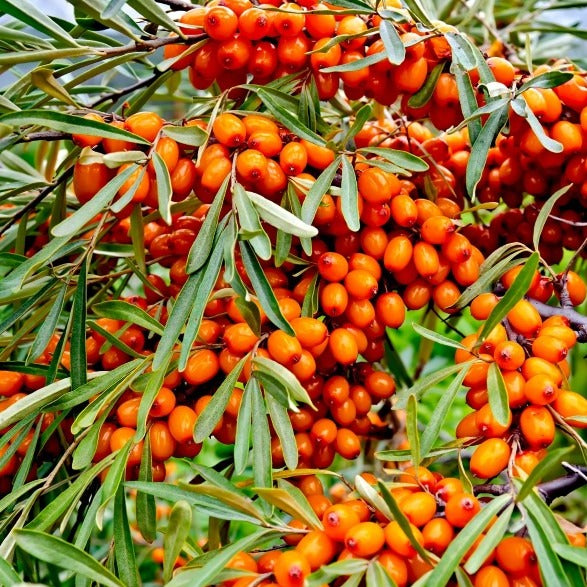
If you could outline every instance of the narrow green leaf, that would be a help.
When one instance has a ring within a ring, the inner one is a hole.
[[[355,232],[359,230],[360,226],[358,203],[358,191],[356,175],[353,167],[347,157],[342,157],[342,183],[341,185],[342,213],[350,230]]]
[[[299,402],[307,404],[314,407],[310,397],[305,389],[291,371],[276,361],[260,356],[253,357],[253,364],[254,368],[262,373],[266,373],[284,387],[292,398]]]
[[[253,289],[258,298],[262,308],[271,322],[276,326],[291,336],[295,334],[290,324],[284,317],[274,293],[260,264],[249,243],[241,241],[239,244],[244,267],[253,287]]]
[[[300,122],[294,114],[276,102],[271,94],[264,88],[260,88],[257,92],[258,97],[260,98],[267,109],[275,118],[289,130],[301,138],[305,139],[314,144],[324,147],[326,143],[324,139],[302,124]],[[2,122],[2,117],[0,117],[0,122]]]
[[[203,566],[195,568],[188,567],[178,572],[167,585],[167,587],[205,587],[215,583],[215,579],[226,566],[229,561],[238,553],[242,551],[246,552],[265,541],[275,532],[268,529],[263,529],[237,540],[222,548],[214,552],[212,556],[208,558]]]
[[[157,192],[158,210],[163,220],[167,225],[171,225],[171,207],[173,192],[169,170],[160,154],[155,151],[152,155],[152,160],[156,176]]]
[[[153,371],[158,370],[164,365],[169,364],[173,350],[181,332],[187,320],[191,310],[202,279],[203,271],[190,275],[190,276],[180,291],[172,310],[158,345],[155,354],[153,361]]]
[[[527,81],[517,90],[517,95],[521,94],[526,90],[530,88],[553,88],[561,85],[573,78],[573,72],[553,71],[549,71],[545,73],[531,78]]]
[[[230,180],[229,174],[222,183],[208,211],[198,234],[189,252],[186,267],[186,272],[190,274],[195,273],[205,264],[209,257],[212,249],[217,228],[219,216],[224,202]]]
[[[161,323],[141,308],[123,300],[109,300],[93,305],[92,308],[96,315],[123,321],[136,325],[161,335],[165,331]]]
[[[126,506],[126,500],[124,488],[120,485],[115,497],[114,511],[115,523],[113,524],[114,532],[114,552],[118,574],[120,578],[127,587],[134,587],[140,585],[138,569],[133,542],[130,531],[130,526]]]
[[[124,587],[124,583],[97,561],[94,557],[62,539],[55,536],[34,530],[19,529],[15,531],[15,539],[17,544],[21,549],[34,557],[43,561],[82,575],[102,585],[109,587]]]
[[[406,53],[406,49],[402,40],[394,25],[389,20],[383,20],[380,25],[379,30],[381,38],[383,42],[388,61],[395,65],[401,64],[405,59]]]
[[[103,520],[106,509],[111,501],[115,496],[124,478],[129,454],[133,446],[133,439],[130,439],[125,446],[118,451],[103,483],[102,490],[102,503],[96,514],[96,524],[100,530],[103,528]]]
[[[109,18],[114,16],[118,14],[121,9],[125,6],[127,0],[110,0],[106,6],[101,12],[101,16],[104,18]]]
[[[30,74],[31,84],[39,89],[49,96],[57,100],[79,109],[79,106],[67,91],[56,79],[51,69],[44,67],[36,67]]]
[[[493,329],[498,324],[506,317],[508,313],[524,296],[527,292],[539,264],[540,256],[537,252],[534,252],[525,263],[523,268],[516,277],[512,285],[506,292],[498,304],[493,308],[484,325],[479,336],[479,342],[483,342]]]
[[[175,561],[180,554],[188,537],[191,528],[192,518],[192,507],[185,501],[178,501],[173,507],[170,513],[167,527],[168,529],[164,538],[164,555],[163,578],[164,582],[170,582],[174,568]]]
[[[310,238],[318,235],[318,229],[302,221],[296,216],[277,204],[253,192],[247,192],[248,197],[253,203],[260,217],[267,222],[276,228],[286,231],[290,234],[302,238]]]
[[[226,377],[220,386],[215,390],[211,400],[199,416],[194,428],[194,440],[198,443],[202,442],[211,435],[216,425],[225,411],[226,407],[245,364],[249,358],[248,354],[239,360],[239,361]]]
[[[194,301],[186,326],[182,342],[178,366],[180,370],[184,370],[190,355],[193,343],[196,339],[204,313],[205,307],[220,273],[223,255],[223,250],[220,245],[224,234],[223,226],[218,227],[219,232],[212,253],[206,266],[201,269],[202,277],[197,290],[198,294]]]
[[[14,569],[13,565],[9,564],[4,558],[0,558],[0,585],[8,586],[13,585],[22,584],[22,578],[18,575]]]
[[[154,496],[137,489],[135,504],[136,502],[136,517],[138,529],[143,537],[148,543],[152,543],[156,537],[156,528],[157,524],[156,517],[156,505]],[[142,483],[152,483],[152,459],[150,443],[150,436],[146,435],[144,440],[143,449],[139,471],[138,481]]]
[[[135,171],[135,167],[131,166],[115,177],[109,182],[90,200],[71,215],[52,228],[52,234],[57,237],[66,237],[71,238],[74,234],[80,230],[98,214],[102,212],[112,201],[116,195],[118,191]]]
[[[397,409],[404,409],[407,404],[408,395],[415,395],[418,399],[424,395],[424,393],[432,388],[437,384],[445,379],[461,370],[470,366],[470,363],[462,363],[458,364],[450,365],[442,369],[435,371],[420,379],[405,393],[398,394],[398,401],[395,407]]]
[[[418,91],[409,98],[408,105],[412,108],[420,108],[426,105],[431,99],[437,84],[439,78],[444,68],[444,63],[438,63],[428,75],[424,84]]]
[[[375,559],[373,559],[369,564],[365,577],[366,583],[366,587],[397,587],[397,585],[391,576],[382,565],[382,564]]]
[[[323,196],[329,191],[335,176],[341,163],[341,157],[337,157],[319,176],[310,188],[305,198],[301,208],[301,219],[307,224],[311,224],[313,221]]]
[[[252,438],[253,468],[253,475],[256,487],[272,487],[271,452],[271,441],[265,403],[257,380],[253,377],[250,389],[252,413],[252,427],[254,431]]]
[[[543,458],[531,472],[518,492],[516,499],[519,502],[524,500],[542,479],[554,470],[560,468],[562,462],[566,456],[574,450],[573,446],[566,447],[550,450],[547,455]]]
[[[82,263],[78,276],[78,281],[73,303],[72,315],[71,354],[71,387],[73,391],[87,382],[86,330],[87,304],[87,287],[86,289],[88,261],[86,260]]]
[[[314,317],[319,307],[319,291],[318,284],[319,274],[317,271],[310,283],[302,304],[302,311],[301,315],[305,317]]]
[[[273,398],[271,394],[266,394],[265,399],[270,418],[281,445],[286,467],[291,470],[295,470],[298,465],[298,450],[292,425],[287,408]]]
[[[495,498],[481,509],[472,519],[465,528],[461,530],[451,544],[451,548],[446,551],[431,573],[427,575],[420,587],[436,587],[440,585],[446,585],[463,557],[468,551],[479,535],[483,532],[494,516],[510,503],[511,499],[510,495],[505,494]]]
[[[321,522],[312,509],[306,498],[300,490],[291,484],[281,481],[279,488],[256,488],[255,490],[259,495],[263,499],[280,510],[303,522],[313,529],[321,530],[323,527]]]
[[[421,460],[420,445],[420,438],[418,430],[417,399],[415,395],[411,394],[408,399],[406,414],[406,431],[414,464],[414,465],[418,466]]]
[[[208,139],[208,133],[200,127],[195,125],[181,127],[179,126],[165,125],[162,130],[163,134],[181,143],[194,147],[198,147],[204,144]]]
[[[77,41],[65,30],[36,5],[26,0],[0,0],[0,12],[11,15],[18,21],[24,23],[38,31],[47,34],[52,38],[58,40],[71,47],[79,47]]]
[[[491,527],[481,542],[475,550],[470,556],[464,566],[464,570],[471,575],[477,572],[483,565],[491,553],[504,536],[508,528],[515,506],[514,504],[510,504]]]
[[[404,151],[378,147],[365,147],[358,149],[359,152],[372,154],[381,157],[387,161],[409,171],[420,172],[427,171],[429,167],[425,161],[419,157]]]
[[[472,84],[470,76],[464,67],[458,65],[454,61],[451,67],[451,72],[454,74],[456,83],[462,112],[465,119],[471,118],[479,109],[476,94]],[[468,121],[469,139],[472,145],[475,143],[481,131],[481,122],[479,118],[475,118]]]
[[[566,544],[554,543],[553,548],[554,552],[564,559],[582,567],[587,567],[587,554],[584,547],[579,547]]]
[[[564,148],[563,144],[551,138],[545,133],[544,128],[539,120],[527,103],[522,93],[521,98],[512,99],[511,106],[512,110],[518,115],[526,119],[533,132],[544,148],[553,153],[561,153]]]
[[[183,37],[183,33],[177,25],[155,0],[128,0],[128,5],[145,18],[147,22],[151,22],[157,24],[167,30],[170,30]]]
[[[417,323],[412,322],[412,326],[415,331],[423,337],[438,343],[444,346],[460,349],[466,348],[459,342],[451,339],[425,327]]]
[[[498,423],[504,426],[506,426],[510,420],[510,415],[509,400],[506,385],[501,371],[496,363],[492,362],[489,367],[487,379],[487,386],[489,405],[492,413]]]
[[[572,184],[569,184],[556,191],[543,205],[536,219],[533,230],[533,241],[534,249],[538,252],[541,235],[549,216],[557,201],[571,188]]]
[[[443,393],[439,401],[436,405],[429,421],[425,428],[421,438],[421,453],[423,457],[428,457],[430,452],[439,435],[443,425],[451,409],[451,407],[461,387],[464,378],[468,370],[468,366],[459,371],[455,378]]]
[[[556,544],[550,542],[544,529],[540,524],[534,513],[532,506],[528,503],[529,507],[524,507],[527,513],[526,520],[526,527],[538,560],[540,565],[540,574],[545,585],[556,585],[562,587],[572,587],[578,583],[571,583],[559,558],[555,553],[553,548]]]
[[[475,142],[472,147],[466,171],[466,185],[468,194],[473,198],[480,179],[487,160],[489,150],[498,134],[507,121],[509,109],[506,104],[504,107],[492,113],[479,133]]]
[[[59,289],[49,313],[41,325],[27,355],[27,362],[32,362],[39,358],[46,348],[57,326],[64,304],[66,294],[68,287],[66,282]]]
[[[236,434],[234,452],[235,473],[239,475],[243,473],[247,467],[249,454],[251,430],[252,408],[252,396],[250,390],[251,383],[255,378],[251,378],[245,387],[242,397],[237,420]]]
[[[369,564],[368,560],[352,558],[331,563],[320,568],[307,577],[307,587],[320,587],[325,584],[329,584],[335,579],[339,577],[350,576],[356,575],[365,572]]]
[[[146,145],[151,144],[141,137],[122,129],[118,129],[106,123],[84,118],[51,110],[28,110],[10,113],[0,116],[0,123],[15,127],[36,125],[71,134],[83,134],[105,138],[124,140]]]
[[[452,53],[452,57],[456,62],[464,67],[468,71],[476,68],[477,62],[475,54],[472,49],[471,45],[463,34],[459,33],[448,32],[443,35],[451,47]]]
[[[245,190],[240,184],[236,184],[233,188],[233,202],[237,209],[239,223],[242,229],[251,235],[248,239],[256,254],[262,259],[267,260],[271,257],[271,242],[260,221],[259,215],[250,198]]]
[[[289,255],[291,249],[292,243],[292,235],[284,230],[278,230],[276,238],[275,253],[274,252],[275,263],[276,267],[281,267],[284,263]]]

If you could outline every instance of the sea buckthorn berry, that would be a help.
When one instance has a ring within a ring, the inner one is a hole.
[[[252,149],[247,149],[237,155],[236,162],[236,168],[238,173],[245,181],[256,182],[262,179],[267,174],[267,160],[264,154],[259,151]]]
[[[332,354],[336,361],[343,365],[349,365],[355,362],[358,356],[358,348],[356,340],[352,333],[343,328],[337,328],[331,332],[329,339],[329,347]]]
[[[509,87],[513,83],[515,76],[515,67],[508,61],[501,57],[489,57],[486,62],[493,74],[496,80],[497,81]]]
[[[404,302],[401,296],[394,292],[388,292],[378,296],[375,305],[377,319],[386,326],[392,328],[399,328],[403,323],[405,319],[406,310]]]
[[[340,45],[338,44],[332,46],[327,49],[319,51],[324,47],[332,40],[329,38],[323,38],[316,42],[313,49],[314,52],[310,55],[310,63],[313,69],[317,70],[338,65],[342,55],[342,51]]]
[[[432,518],[422,529],[423,545],[426,549],[439,556],[446,550],[452,541],[455,535],[454,530],[450,523],[443,518]]]
[[[130,442],[132,447],[127,460],[127,465],[132,466],[138,465],[141,460],[143,445],[143,440],[135,444],[132,439],[133,439],[136,431],[134,428],[126,427],[120,427],[113,432],[110,438],[110,446],[111,452],[115,452],[121,449]]]
[[[340,428],[337,433],[335,444],[336,450],[343,458],[351,460],[357,458],[360,453],[361,449],[360,441],[357,435],[351,430],[344,428]]]
[[[525,358],[525,353],[523,347],[516,342],[507,340],[509,341],[502,341],[496,345],[494,353],[494,358],[500,369],[507,370],[516,370],[520,368],[524,362]]]
[[[437,510],[437,506],[435,498],[429,493],[425,492],[416,492],[408,495],[400,501],[400,508],[411,523],[416,527],[421,528],[426,524],[432,520]]]
[[[421,226],[421,234],[423,239],[428,243],[435,245],[441,245],[445,243],[449,237],[455,230],[455,226],[452,220],[448,217],[439,215],[428,218]]]
[[[580,305],[584,301],[587,296],[587,286],[584,280],[574,271],[567,271],[567,278],[566,287],[571,303],[575,306]]]
[[[504,440],[497,438],[491,438],[486,440],[477,447],[471,458],[470,465],[471,472],[476,476],[483,479],[489,479],[494,477],[507,467],[511,453],[510,447]]]
[[[350,386],[347,379],[340,375],[335,375],[327,380],[323,388],[323,399],[328,406],[341,405],[349,398],[350,392]]]
[[[587,398],[573,391],[562,390],[552,404],[553,408],[571,425],[578,428],[587,428],[587,423],[584,419],[587,415]],[[573,416],[583,417],[583,420],[577,419],[573,419]]]
[[[401,528],[397,521],[392,521],[387,524],[384,530],[385,541],[388,547],[397,554],[405,558],[413,558],[418,553],[408,537]],[[419,544],[423,544],[424,540],[422,534],[416,526],[410,523],[410,528],[416,540]]]
[[[471,303],[470,310],[473,317],[478,320],[486,320],[495,306],[496,306],[500,299],[493,293],[483,293],[476,297]]]
[[[297,142],[291,142],[284,146],[279,157],[279,162],[282,169],[287,176],[296,176],[303,172],[307,164],[307,151],[301,143]]]
[[[556,383],[546,374],[538,374],[527,380],[524,386],[524,393],[527,400],[531,403],[539,405],[545,405],[550,403],[556,399],[560,392],[560,389]]]
[[[378,287],[377,279],[368,271],[361,269],[353,269],[347,273],[344,279],[344,284],[349,294],[354,298],[360,300],[373,298],[372,297],[377,293]]]
[[[341,254],[334,252],[327,252],[322,254],[318,260],[318,270],[321,276],[328,281],[334,282],[341,281],[345,278],[348,272],[348,262]]]
[[[457,528],[462,528],[480,511],[480,504],[476,497],[466,493],[463,493],[452,496],[447,502],[445,508],[445,516],[448,522],[453,526]]]
[[[501,569],[505,572],[515,576],[529,574],[537,562],[535,553],[530,541],[524,538],[515,536],[502,538],[495,551],[496,561]]]
[[[373,166],[360,173],[358,180],[358,187],[361,194],[369,204],[382,204],[390,201],[392,197],[398,195],[401,188],[400,183],[396,176]]]
[[[14,371],[0,371],[0,396],[10,397],[20,392],[25,381],[25,377],[22,373]]]
[[[150,142],[154,141],[162,127],[164,122],[162,118],[157,114],[153,112],[139,112],[132,115],[125,121],[126,128],[131,132],[141,137]]]
[[[391,200],[391,214],[394,220],[399,226],[408,228],[412,226],[416,223],[418,216],[418,211],[416,205],[411,197],[400,193]]]
[[[487,438],[495,438],[503,436],[507,431],[511,424],[512,417],[510,411],[508,422],[505,424],[500,424],[494,416],[488,403],[476,412],[476,425],[480,432]]]
[[[489,565],[484,567],[476,573],[475,578],[473,583],[474,587],[510,587],[510,582],[507,575],[499,568],[493,565]]]
[[[237,147],[244,143],[246,138],[246,128],[243,122],[233,114],[225,112],[219,115],[214,121],[212,129],[215,138],[223,145],[227,147]],[[214,10],[221,7],[215,7]]]
[[[93,135],[81,134],[73,134],[72,137],[73,142],[80,147],[93,147],[98,145],[103,141],[102,137]],[[83,116],[84,119],[102,123],[104,122],[103,118],[99,114],[91,112]]]
[[[377,524],[373,522],[362,522],[349,529],[345,536],[345,547],[353,556],[358,557],[367,558],[371,557],[380,551],[383,547],[385,543],[385,535],[383,529]]]
[[[377,400],[389,398],[395,392],[396,388],[395,382],[392,376],[382,371],[374,371],[368,375],[365,380],[365,386],[371,396]]]
[[[185,380],[192,385],[200,385],[214,378],[218,373],[220,368],[217,354],[208,349],[202,349],[197,351],[189,358],[185,369],[182,373]]]
[[[153,423],[149,430],[151,451],[154,459],[164,461],[173,456],[175,449],[175,439],[171,434],[167,423],[162,421]]]
[[[305,579],[311,572],[310,564],[305,556],[294,550],[283,552],[280,557],[276,560],[273,572],[278,585],[281,587],[303,587]]]
[[[534,356],[544,359],[552,363],[557,363],[565,359],[568,353],[568,348],[564,341],[554,337],[542,334],[542,331],[539,336],[532,342],[532,352]]]
[[[466,261],[470,258],[473,252],[471,244],[467,238],[461,234],[456,232],[451,234],[443,244],[441,249],[443,254],[450,263],[462,263]]]
[[[406,268],[412,259],[413,251],[413,245],[407,236],[400,235],[390,239],[386,246],[383,261],[384,267],[390,271],[396,272]]]
[[[304,348],[311,348],[324,342],[328,335],[328,329],[324,323],[316,319],[308,317],[298,317],[291,320],[290,323],[296,335],[296,337]]]
[[[416,269],[421,276],[426,278],[435,275],[438,271],[440,262],[438,254],[435,248],[431,244],[421,241],[416,243],[413,250],[413,258]]]
[[[112,171],[101,163],[95,163],[83,164],[78,161],[74,166],[73,181],[73,186],[74,192],[79,202],[83,204],[87,202],[92,198],[109,182],[112,177]]]
[[[512,328],[517,332],[526,336],[533,336],[540,329],[542,322],[540,315],[534,306],[528,300],[521,300],[507,313],[507,318]]]
[[[386,550],[379,554],[377,560],[383,567],[387,573],[398,587],[405,587],[408,583],[408,568],[406,563],[401,557],[390,551]]]
[[[417,484],[421,487],[433,492],[436,485],[436,479],[433,473],[424,467],[419,467],[407,466],[397,480],[401,483],[410,483]]]
[[[267,341],[267,349],[273,359],[280,363],[285,365],[298,362],[300,360],[302,352],[302,347],[298,339],[287,334],[279,329],[271,333]]]
[[[322,288],[320,292],[320,302],[322,309],[326,315],[333,317],[342,315],[345,311],[348,305],[349,299],[348,293],[345,287],[339,283],[329,283]]]
[[[555,431],[555,423],[553,417],[546,407],[542,406],[528,406],[522,412],[520,416],[520,428],[523,436],[529,447],[535,450],[549,446],[554,439]]]
[[[260,8],[252,7],[241,13],[238,19],[238,28],[241,35],[247,39],[252,40],[259,40],[266,36],[268,36],[271,31],[272,19],[271,13],[269,13]]]
[[[296,551],[304,555],[308,562],[312,571],[316,570],[333,560],[338,550],[337,545],[325,532],[318,530],[313,530],[304,536],[296,546]]]
[[[224,6],[214,6],[207,11],[204,18],[204,31],[213,39],[223,41],[231,38],[236,32],[238,28],[238,17],[232,10]]]
[[[168,424],[170,432],[174,439],[179,443],[183,443],[193,439],[193,431],[197,418],[196,412],[187,406],[180,405],[175,407],[168,416]]]
[[[318,420],[313,424],[310,434],[316,444],[332,444],[336,439],[338,429],[335,423],[331,419],[323,418]]]
[[[342,504],[336,504],[328,508],[324,513],[322,520],[324,531],[330,538],[339,542],[344,541],[346,535],[351,529],[360,523],[359,515],[348,505],[344,503]]]

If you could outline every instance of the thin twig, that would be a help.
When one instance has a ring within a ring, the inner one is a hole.
[[[105,47],[97,50],[98,53],[106,57],[111,57],[134,52],[152,52],[161,47],[171,44],[179,44],[191,45],[207,38],[207,34],[200,34],[196,35],[186,35],[185,38],[171,37],[163,37],[145,40],[136,41],[125,45],[113,47]]]
[[[59,176],[56,181],[45,188],[32,200],[15,213],[0,230],[0,237],[11,227],[30,211],[33,210],[49,195],[61,184],[66,181],[73,173],[73,166]]]
[[[115,102],[121,97],[125,95],[147,86],[154,82],[162,73],[157,70],[153,75],[131,85],[101,96],[101,97],[89,105],[90,108],[95,108],[103,103],[111,100]]]

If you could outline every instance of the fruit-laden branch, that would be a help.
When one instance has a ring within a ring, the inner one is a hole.
[[[554,316],[563,316],[568,319],[571,327],[576,333],[578,342],[587,342],[587,317],[578,312],[572,308],[566,307],[560,307],[550,306],[547,304],[530,298],[530,301],[538,311],[542,318],[546,318]]]
[[[180,39],[177,37],[164,37],[137,41],[120,46],[114,47],[106,47],[98,50],[99,53],[107,57],[111,57],[134,52],[151,52],[166,45],[179,43],[189,45],[196,43],[207,38],[207,34],[201,34],[197,35],[186,35],[185,38]]]
[[[569,474],[559,478],[539,484],[536,488],[539,494],[546,504],[550,504],[556,499],[567,495],[577,489],[587,484],[587,467],[573,465],[564,461],[562,465],[569,473]],[[500,495],[507,493],[511,490],[511,486],[508,482],[504,484],[480,484],[473,487],[475,495],[483,494]]]

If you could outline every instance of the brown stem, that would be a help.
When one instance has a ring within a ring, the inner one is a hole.
[[[71,135],[63,132],[57,131],[42,131],[28,134],[21,137],[17,142],[23,143],[27,143],[37,141],[39,140],[44,141],[56,141],[70,138]]]
[[[147,86],[154,82],[161,74],[160,72],[156,71],[153,75],[133,84],[102,96],[94,102],[90,104],[90,108],[95,108],[103,103],[111,100],[115,102],[121,97],[125,95]]]
[[[33,210],[49,195],[61,184],[66,181],[73,173],[73,166],[61,174],[61,175],[56,181],[45,188],[32,200],[15,213],[0,230],[0,237],[11,227],[30,211]]]
[[[548,504],[552,503],[556,498],[565,496],[577,489],[587,484],[587,467],[573,465],[563,461],[562,466],[567,470],[571,472],[567,475],[538,485],[537,489],[543,500]]]
[[[182,39],[175,37],[164,37],[146,40],[136,41],[122,46],[99,48],[98,53],[107,57],[111,57],[134,52],[151,52],[161,47],[171,44],[175,44],[179,43],[189,45],[198,42],[207,38],[207,34],[200,34],[196,35],[188,35]]]

